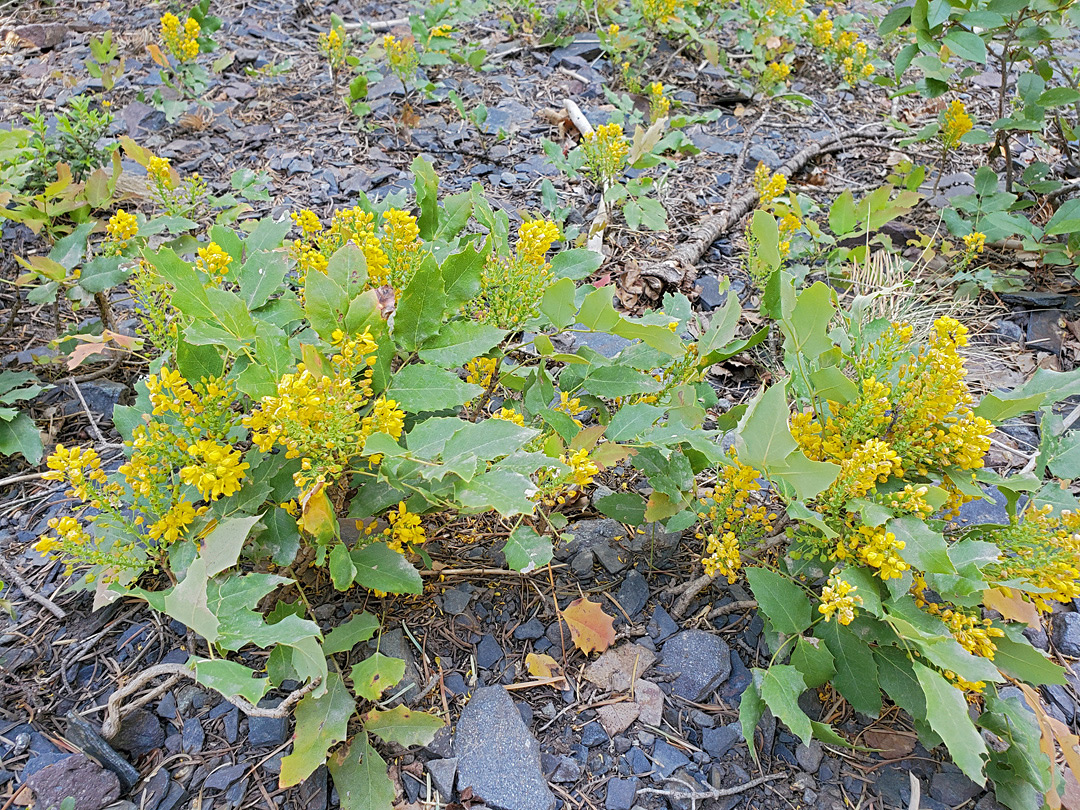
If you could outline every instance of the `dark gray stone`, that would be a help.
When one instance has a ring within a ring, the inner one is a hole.
[[[458,760],[458,784],[461,789],[470,788],[492,810],[554,810],[555,800],[541,772],[539,744],[526,727],[509,693],[501,686],[477,688],[463,711],[454,736],[453,751]]]
[[[1052,619],[1052,638],[1055,646],[1059,652],[1072,657],[1080,657],[1080,613],[1056,613]]]
[[[21,780],[24,781],[32,775],[45,768],[62,761],[68,758],[72,754],[54,753],[46,754],[35,754],[31,756],[23,767],[21,774]]]
[[[929,795],[933,798],[950,807],[958,806],[974,798],[983,792],[983,788],[978,785],[957,769],[949,768],[947,764],[943,770],[933,775],[931,779]]]
[[[821,763],[824,753],[820,742],[816,740],[812,740],[809,746],[801,744],[796,747],[795,754],[798,765],[805,771],[811,774],[816,773]]]
[[[459,615],[465,612],[471,600],[473,588],[467,585],[463,585],[454,588],[450,588],[442,593],[443,610],[448,614],[455,615]]]
[[[127,753],[133,757],[137,757],[161,747],[164,742],[165,734],[159,719],[145,709],[139,708],[124,716],[117,734],[110,742],[112,746]]]
[[[167,692],[159,702],[157,710],[158,716],[165,719],[175,719],[177,715],[177,708],[175,698],[172,692]]]
[[[582,769],[580,764],[575,760],[568,756],[562,756],[557,758],[557,762],[548,775],[550,781],[556,783],[574,783],[581,777]]]
[[[516,628],[513,633],[514,638],[518,640],[535,640],[544,636],[545,630],[544,624],[538,618],[534,617]]]
[[[67,736],[69,740],[115,775],[119,781],[122,792],[126,793],[132,789],[139,780],[140,776],[138,770],[112,748],[98,733],[97,729],[76,713],[70,711],[67,716]]]
[[[703,275],[698,278],[696,284],[700,290],[698,302],[703,310],[712,311],[723,305],[727,297],[727,291],[721,292],[719,281],[715,276],[709,275]]]
[[[210,774],[203,783],[203,788],[218,790],[225,790],[242,778],[250,766],[242,763],[232,765],[228,765],[217,769]]]
[[[205,740],[205,733],[198,718],[189,718],[184,721],[182,731],[182,751],[189,754],[201,751]]]
[[[730,650],[725,642],[715,635],[699,630],[685,630],[670,638],[663,646],[660,656],[660,668],[668,673],[678,675],[672,685],[672,692],[676,695],[695,702],[703,702],[713,690],[727,679],[732,670]]]
[[[287,738],[287,723],[285,718],[248,717],[248,743],[255,747],[271,747],[283,744]],[[274,708],[280,703],[280,699],[269,699],[265,698],[257,705],[267,708]]]
[[[114,409],[127,395],[129,388],[123,383],[102,379],[80,383],[79,387],[89,409],[93,414],[102,414],[106,419],[111,421]]]
[[[458,762],[457,758],[430,759],[426,764],[426,768],[432,779],[432,783],[444,802],[450,802],[453,797],[454,782],[457,771]]]
[[[121,788],[118,777],[84,754],[78,753],[69,756],[34,773],[25,780],[24,784],[34,794],[34,806],[46,809],[60,806],[65,798],[74,797],[77,810],[100,810],[119,798]]]
[[[1065,332],[1063,314],[1057,310],[1037,310],[1030,313],[1027,327],[1025,343],[1026,348],[1037,351],[1059,354],[1062,349]]]
[[[625,755],[625,759],[629,767],[629,772],[634,775],[642,775],[647,774],[653,771],[653,766],[651,762],[639,747],[634,746],[629,749]]]
[[[598,721],[593,721],[588,723],[582,728],[581,735],[581,744],[587,747],[592,747],[606,742],[610,739]]]
[[[782,158],[772,149],[767,147],[762,144],[754,144],[748,151],[748,157],[753,163],[762,162],[771,169],[775,170],[781,166],[783,162]]]
[[[491,634],[482,637],[480,643],[477,645],[476,656],[477,665],[482,669],[490,669],[503,659],[504,655],[503,650]]]
[[[1044,628],[1041,624],[1037,628],[1025,627],[1022,629],[1022,633],[1031,644],[1038,649],[1045,651],[1049,649],[1049,638]]]
[[[911,793],[911,786],[909,774],[906,770],[895,766],[891,766],[883,769],[876,781],[874,787],[882,799],[891,806],[898,807],[907,807],[910,801]]]
[[[225,739],[230,744],[235,743],[238,736],[239,712],[238,708],[234,706],[231,710],[223,715],[222,724],[222,728]]]
[[[732,749],[742,736],[741,729],[736,722],[728,725],[715,728],[705,728],[702,733],[702,748],[714,758],[719,759]]]
[[[572,538],[569,542],[555,550],[555,557],[560,560],[568,560],[584,550],[592,550],[600,546],[611,546],[626,535],[625,529],[617,522],[611,519],[579,520],[567,528]]]
[[[326,810],[329,803],[328,772],[325,765],[320,765],[299,787],[299,799],[298,806],[306,810]]]
[[[634,568],[625,577],[616,595],[618,602],[631,618],[636,617],[644,607],[649,597],[649,588],[645,577]]]
[[[650,620],[646,628],[647,632],[654,642],[659,643],[678,632],[679,628],[677,624],[670,616],[663,607],[657,605],[654,609]]]
[[[612,546],[606,545],[599,545],[593,548],[593,554],[608,573],[614,575],[619,573],[625,569],[629,563],[628,555],[623,549]]]
[[[958,516],[954,521],[956,526],[962,528],[973,525],[987,524],[1002,525],[1009,525],[1010,518],[1006,509],[1006,497],[994,486],[982,486],[986,497],[968,502],[960,506]]]
[[[605,810],[629,810],[633,807],[640,781],[636,778],[612,778],[607,784],[605,803]]]
[[[670,777],[676,770],[690,764],[689,758],[681,751],[662,739],[656,739],[652,751],[652,758],[660,776],[664,778]]]
[[[617,356],[622,350],[631,345],[632,341],[612,334],[600,332],[591,333],[587,332],[574,335],[577,347],[587,346],[606,358],[611,359]],[[574,328],[583,328],[580,324]]]
[[[991,793],[987,793],[975,804],[975,810],[1007,810],[1004,805],[997,801],[995,795]]]

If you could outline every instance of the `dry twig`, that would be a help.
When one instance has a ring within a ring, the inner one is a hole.
[[[24,597],[36,603],[46,609],[58,619],[64,619],[68,614],[50,600],[32,589],[29,585],[7,561],[0,557],[0,572],[17,587]]]

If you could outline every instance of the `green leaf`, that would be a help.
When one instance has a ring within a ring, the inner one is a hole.
[[[164,612],[181,622],[212,644],[219,639],[219,619],[208,608],[207,586],[208,576],[205,559],[197,556],[189,566],[185,578],[163,596]]]
[[[415,351],[423,345],[424,341],[438,333],[442,327],[445,313],[449,305],[448,298],[443,286],[443,281],[434,264],[434,259],[430,257],[417,271],[401,294],[394,320],[393,335],[399,347],[408,351]]]
[[[837,621],[818,623],[813,634],[825,642],[833,656],[837,671],[832,683],[855,710],[872,717],[877,717],[881,709],[881,698],[876,664],[870,646]]]
[[[262,514],[253,517],[231,518],[220,523],[204,540],[200,554],[206,565],[206,576],[213,576],[235,565],[245,542],[253,526],[261,520]]]
[[[753,668],[751,682],[744,691],[740,699],[739,714],[739,720],[743,736],[747,743],[754,761],[758,761],[755,739],[755,730],[765,710],[765,704],[760,691],[760,686],[764,673],[761,669]]]
[[[814,391],[820,399],[834,401],[842,405],[846,404],[858,398],[859,394],[859,388],[853,380],[845,375],[838,367],[831,366],[817,370],[810,374],[810,381]]]
[[[477,512],[495,508],[501,516],[508,517],[520,514],[533,514],[536,505],[527,494],[535,491],[535,484],[524,475],[506,470],[494,469],[473,478],[467,482],[458,482],[455,487],[455,495],[465,510]]]
[[[456,307],[472,299],[479,293],[482,268],[488,252],[488,247],[478,252],[473,242],[468,242],[463,249],[445,258],[440,267],[448,308]]]
[[[164,280],[174,288],[171,297],[171,303],[182,313],[192,318],[215,320],[215,314],[208,300],[206,290],[192,266],[183,260],[170,248],[163,248],[156,253],[144,249],[143,255]]]
[[[739,425],[740,461],[767,473],[775,466],[785,467],[787,458],[799,447],[791,434],[788,421],[789,410],[784,383],[780,382],[766,389],[751,401]]]
[[[897,540],[904,542],[905,546],[901,552],[903,559],[918,570],[931,573],[956,574],[956,569],[948,554],[948,547],[942,534],[930,528],[925,521],[914,517],[902,517],[890,520],[887,524],[887,529],[895,535]]]
[[[279,780],[279,788],[287,788],[301,783],[326,761],[328,751],[336,744],[345,740],[348,735],[348,723],[356,708],[355,702],[337,672],[330,672],[327,676],[325,693],[318,697],[308,694],[300,700],[295,709],[295,729],[291,753],[282,758]]]
[[[459,320],[445,324],[435,336],[427,340],[418,354],[423,361],[447,368],[461,366],[476,357],[484,355],[497,345],[506,337],[507,333],[493,326],[472,321]]]
[[[397,684],[403,677],[406,665],[404,660],[391,657],[375,652],[368,658],[352,667],[351,676],[354,692],[359,696],[368,700],[377,701],[381,698],[385,690]]]
[[[1047,90],[1041,94],[1036,102],[1037,106],[1044,107],[1052,107],[1073,104],[1080,100],[1080,91],[1070,87],[1056,87]]]
[[[914,717],[926,718],[926,706],[925,697],[912,665],[912,660],[907,653],[895,647],[875,647],[874,654],[878,669],[881,687],[885,690],[891,700]]]
[[[647,345],[672,357],[682,358],[685,354],[686,348],[680,336],[665,326],[654,324],[648,324],[626,318],[622,318],[618,324],[611,330],[613,334],[631,340],[640,340]]]
[[[196,346],[180,338],[177,345],[176,358],[177,368],[188,381],[197,381],[221,376],[224,372],[225,363],[219,351],[212,346]]]
[[[268,678],[257,677],[254,671],[238,663],[225,659],[213,659],[191,658],[188,663],[194,667],[197,682],[228,697],[241,697],[256,705],[272,685]]]
[[[245,247],[249,255],[279,248],[292,226],[292,221],[286,216],[280,221],[275,221],[267,216],[258,222],[255,228],[247,237],[245,241]]]
[[[452,468],[463,459],[491,461],[521,449],[540,432],[534,429],[520,426],[508,420],[496,419],[489,419],[479,423],[460,422],[460,428],[446,442],[442,451],[442,462]]]
[[[579,248],[563,251],[554,256],[551,261],[551,271],[556,278],[563,279],[580,280],[599,269],[603,262],[603,256],[592,250],[585,248]]]
[[[355,580],[357,572],[348,548],[344,543],[336,543],[329,555],[329,569],[332,582],[336,591],[345,591],[352,585]]]
[[[773,664],[766,672],[762,681],[761,694],[764,701],[776,717],[784,722],[792,732],[806,744],[810,742],[813,732],[809,718],[799,706],[798,699],[807,687],[802,675],[795,667],[788,665],[777,665]]]
[[[419,573],[404,556],[392,550],[384,542],[376,542],[351,552],[353,562],[357,569],[356,582],[367,589],[382,591],[388,593],[407,593],[418,594],[422,592],[422,581]]]
[[[323,340],[330,341],[333,332],[343,327],[349,306],[349,299],[344,289],[327,275],[317,271],[307,273],[304,290],[304,298],[305,310],[311,326]]]
[[[620,322],[620,316],[613,306],[613,289],[609,286],[595,288],[586,295],[579,310],[578,319],[582,326],[593,331],[604,332],[610,332]]]
[[[796,634],[803,632],[810,626],[812,619],[810,602],[804,590],[787,577],[764,568],[752,567],[746,569],[747,579],[761,610],[770,620],[779,633]]]
[[[673,501],[681,501],[684,492],[688,492],[693,483],[694,473],[689,461],[681,450],[665,451],[655,447],[643,447],[631,459],[632,466],[646,475],[651,486],[657,491],[667,496]]]
[[[828,335],[828,327],[836,312],[833,302],[834,292],[829,286],[819,281],[798,295],[795,307],[791,314],[780,321],[780,327],[786,339],[785,349],[794,354],[801,354],[811,359],[815,359],[821,354],[832,349],[834,344]]]
[[[597,509],[604,515],[620,522],[636,526],[644,522],[644,517],[646,502],[640,495],[624,492],[620,492],[599,498],[595,503]]]
[[[838,238],[842,237],[855,230],[858,221],[852,192],[848,188],[832,204],[829,214],[829,227],[833,234]]]
[[[416,196],[416,203],[420,213],[417,222],[420,239],[430,241],[435,235],[438,225],[439,212],[438,201],[438,177],[431,163],[422,156],[417,156],[410,165],[414,175],[414,185]]]
[[[274,251],[266,251],[251,254],[241,267],[239,274],[240,294],[249,308],[254,310],[266,303],[273,294],[281,290],[288,267],[284,254]]]
[[[612,418],[605,431],[605,437],[611,441],[625,441],[638,437],[647,429],[653,426],[664,414],[664,408],[645,403],[637,403],[623,406]]]
[[[931,727],[944,741],[954,762],[967,776],[980,785],[986,784],[983,772],[984,757],[988,755],[984,741],[971,720],[963,693],[954,687],[940,674],[919,663],[913,663],[913,669],[922,688],[926,701],[926,716]]]
[[[341,748],[328,760],[328,768],[338,793],[341,810],[392,810],[395,794],[395,789],[387,774],[387,764],[365,738],[353,742],[351,746]]]
[[[529,573],[539,567],[547,564],[553,557],[553,547],[550,539],[537,533],[532,527],[520,526],[513,530],[502,550],[508,566],[512,569],[521,573]]]
[[[833,657],[824,643],[819,639],[801,636],[797,642],[791,656],[790,662],[802,675],[807,688],[813,688],[828,682],[836,671]]]
[[[1012,398],[1007,394],[1000,396],[996,394],[989,394],[983,397],[973,412],[974,415],[984,418],[994,423],[998,423],[1016,416],[1037,410],[1043,403],[1046,397],[1045,393],[1038,393],[1027,397]]]
[[[402,705],[387,711],[372,710],[362,715],[365,731],[374,734],[387,743],[395,743],[405,747],[429,745],[433,740],[437,731],[445,726],[444,721],[430,714],[411,710]]]
[[[980,36],[971,32],[954,28],[947,33],[944,38],[944,44],[954,53],[964,59],[981,64],[986,64],[987,52],[986,46]]]
[[[577,310],[575,299],[576,285],[569,279],[560,279],[548,287],[541,300],[540,310],[558,330],[565,329],[575,322]]]
[[[586,391],[600,397],[615,398],[635,395],[641,393],[657,393],[661,388],[661,384],[651,376],[623,365],[612,365],[595,367],[591,369],[582,384]]]
[[[881,580],[872,574],[869,569],[852,565],[849,565],[842,570],[840,577],[856,588],[856,592],[862,600],[861,609],[873,615],[881,617],[882,607],[880,594]]]
[[[79,278],[79,286],[87,292],[93,294],[104,292],[122,283],[131,272],[130,267],[124,266],[126,261],[123,257],[115,256],[98,256],[85,264],[82,268]]]
[[[1019,642],[1006,636],[993,640],[997,650],[992,661],[1004,675],[1035,685],[1052,684],[1065,685],[1064,669],[1053,662],[1025,641]]]
[[[840,467],[836,464],[809,459],[799,450],[795,450],[784,461],[782,465],[778,464],[769,469],[769,477],[785,483],[794,489],[798,498],[804,501],[810,500],[828,488],[840,473]]]
[[[1045,227],[1046,236],[1053,236],[1063,234],[1070,234],[1080,231],[1080,198],[1069,199],[1059,207]]]
[[[39,432],[35,423],[31,417],[24,413],[18,413],[13,419],[5,421],[0,419],[0,454],[8,456],[18,453],[23,455],[29,464],[36,465],[40,462],[43,455],[43,446]]]
[[[433,365],[420,363],[406,366],[395,373],[387,396],[397,401],[400,408],[409,413],[446,410],[456,408],[483,393],[483,387],[462,381],[456,374]]]
[[[322,645],[324,653],[328,655],[343,652],[348,652],[358,643],[369,640],[378,630],[380,625],[377,618],[365,611],[355,615],[328,633]]]

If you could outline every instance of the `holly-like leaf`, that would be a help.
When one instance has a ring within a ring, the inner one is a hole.
[[[337,543],[329,554],[329,568],[332,582],[336,590],[345,591],[352,585],[355,580],[357,569],[351,557],[348,547],[343,543]]]
[[[467,401],[480,395],[484,391],[480,386],[462,381],[456,374],[436,366],[420,363],[406,366],[394,374],[392,383],[387,396],[396,400],[401,408],[408,413],[415,413],[444,410],[458,407]]]
[[[787,467],[786,459],[799,447],[789,431],[789,410],[785,386],[782,382],[773,385],[751,401],[738,428],[740,446],[739,457],[741,462],[767,472],[771,466]]]
[[[338,793],[341,810],[392,810],[395,793],[394,787],[387,774],[387,764],[365,738],[356,741],[350,746],[339,749],[328,761],[328,768]]]
[[[512,532],[502,550],[508,566],[521,573],[528,573],[543,565],[547,564],[553,558],[553,549],[550,539],[537,533],[532,527],[520,526]]]
[[[297,785],[309,776],[326,761],[327,753],[332,746],[346,739],[348,732],[348,722],[355,710],[355,703],[338,673],[332,672],[327,675],[325,693],[317,699],[310,694],[301,699],[295,710],[295,729],[292,752],[281,760],[279,787],[284,788]]]
[[[797,735],[805,745],[809,743],[813,732],[809,718],[799,705],[798,700],[807,687],[802,675],[795,667],[788,665],[772,665],[766,672],[762,681],[761,694],[766,704],[777,718],[783,721],[793,733]]]
[[[913,663],[914,672],[922,688],[926,700],[927,718],[931,727],[944,741],[955,763],[967,776],[980,785],[985,783],[983,772],[984,757],[988,754],[985,743],[968,714],[968,708],[962,692],[957,689],[939,673],[919,663]]]
[[[404,556],[392,550],[384,542],[375,542],[351,552],[352,560],[356,568],[356,582],[363,587],[388,593],[421,593],[423,587],[420,574]]]
[[[362,715],[365,730],[377,736],[388,743],[396,743],[405,747],[427,745],[432,742],[437,731],[445,725],[444,720],[427,713],[410,710],[402,704],[388,711],[372,710]]]
[[[528,477],[507,470],[495,469],[477,476],[468,482],[458,482],[455,489],[455,494],[461,505],[474,512],[493,509],[505,517],[521,514],[532,514],[535,509],[535,504],[528,495],[535,490],[535,485]]]
[[[787,577],[759,567],[753,567],[746,570],[748,581],[761,609],[770,620],[775,628],[782,633],[795,634],[800,633],[811,625],[811,605],[804,590]]]
[[[359,696],[372,701],[379,700],[385,690],[397,684],[404,675],[405,667],[405,660],[391,657],[375,652],[370,657],[352,667],[351,674],[354,691]]]
[[[203,542],[200,554],[206,563],[206,572],[208,576],[213,576],[236,564],[243,546],[253,526],[261,519],[261,515],[249,517],[230,518],[219,524],[206,538]]]
[[[580,598],[575,600],[561,613],[569,628],[574,645],[587,655],[594,651],[603,652],[616,640],[613,625],[613,618],[602,611],[601,605],[584,598]]]
[[[196,557],[189,566],[185,578],[163,597],[163,611],[178,620],[212,644],[219,639],[219,619],[208,608],[207,585],[209,577],[206,570],[206,562],[200,557]]]
[[[271,686],[270,679],[263,677],[255,677],[256,673],[244,665],[225,659],[209,659],[191,658],[188,663],[194,667],[197,682],[226,696],[240,696],[253,704],[257,703]]]
[[[369,640],[379,630],[379,622],[374,616],[365,611],[354,616],[328,633],[322,645],[324,653],[328,655],[351,650],[358,643]]]

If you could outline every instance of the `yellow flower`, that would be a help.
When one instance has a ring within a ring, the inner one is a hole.
[[[607,185],[624,169],[630,146],[619,123],[609,123],[597,127],[593,132],[584,134],[581,143],[589,173],[598,185]]]
[[[787,177],[781,173],[771,174],[767,166],[760,162],[755,170],[753,179],[755,190],[759,193],[761,207],[766,208],[778,197],[786,191]]]
[[[196,267],[207,275],[212,283],[219,285],[225,280],[232,258],[228,253],[215,242],[211,241],[206,247],[197,250]]]
[[[503,407],[497,412],[492,415],[492,418],[510,421],[520,426],[524,427],[524,416],[520,413],[510,408]]]
[[[123,248],[137,235],[139,226],[136,217],[132,214],[120,209],[109,219],[106,231],[108,236],[119,248]]]
[[[404,554],[408,547],[423,544],[426,539],[426,533],[419,515],[409,512],[404,502],[399,502],[398,511],[388,513],[386,517],[390,525],[383,533],[388,537],[387,545],[400,554]]]
[[[188,17],[181,28],[179,19],[173,13],[165,13],[160,19],[160,25],[161,37],[169,53],[180,62],[189,62],[198,56],[200,48],[198,41],[201,31],[200,23],[192,17]]]
[[[599,474],[599,469],[589,456],[589,452],[583,448],[568,455],[560,455],[560,461],[571,469],[571,474],[574,485],[580,489],[589,486],[593,482],[595,475]]]
[[[951,149],[958,145],[962,137],[973,128],[973,121],[967,113],[964,103],[959,100],[953,100],[947,109],[942,112],[940,120],[940,131],[943,144],[946,149]]]
[[[985,248],[985,243],[986,239],[985,234],[976,231],[963,237],[963,241],[968,252],[974,254],[983,252]]]
[[[817,610],[823,615],[826,622],[830,621],[835,613],[840,624],[847,625],[854,619],[855,607],[862,604],[861,596],[854,593],[858,588],[835,575],[829,576],[828,584],[822,589],[821,602]]]
[[[472,384],[478,385],[486,389],[491,385],[492,379],[498,365],[498,361],[494,358],[479,357],[467,362],[465,366],[467,374],[466,381]]]
[[[184,483],[195,486],[202,498],[209,500],[216,500],[223,496],[230,496],[239,491],[244,473],[250,466],[247,462],[241,462],[242,454],[229,446],[220,444],[211,439],[201,439],[189,447],[188,453],[197,463],[180,468],[180,477]]]
[[[419,64],[419,56],[415,47],[415,39],[411,36],[406,36],[399,40],[391,34],[386,34],[383,39],[383,45],[386,52],[388,62],[392,70],[403,82],[407,82],[414,78],[416,70]]]
[[[559,228],[553,221],[539,219],[538,220],[526,221],[520,226],[516,250],[519,257],[528,262],[535,265],[544,265],[545,257],[553,242],[559,238]]]
[[[816,47],[823,48],[827,48],[833,45],[833,22],[829,17],[829,13],[827,9],[823,9],[815,20],[811,30],[811,41]]]
[[[150,156],[148,164],[148,175],[153,182],[158,186],[165,189],[173,189],[175,182],[169,159],[157,156]]]
[[[560,400],[555,404],[554,410],[568,414],[579,427],[583,424],[577,417],[588,409],[581,404],[579,398],[575,397],[571,398],[568,392],[560,392]]]
[[[323,228],[322,224],[317,214],[308,209],[303,209],[298,212],[292,212],[290,216],[297,227],[299,227],[305,237],[321,232]]]
[[[148,536],[155,540],[164,540],[167,545],[175,542],[181,537],[188,525],[192,523],[197,516],[205,511],[207,507],[202,507],[197,510],[187,499],[181,498],[158,520],[150,525],[147,529]]]
[[[771,62],[766,67],[762,76],[762,85],[767,88],[772,87],[785,81],[790,74],[791,69],[788,64],[780,62]]]
[[[666,97],[663,85],[659,82],[653,82],[648,87],[648,96],[650,104],[650,120],[654,122],[668,115],[670,108],[670,100]]]

